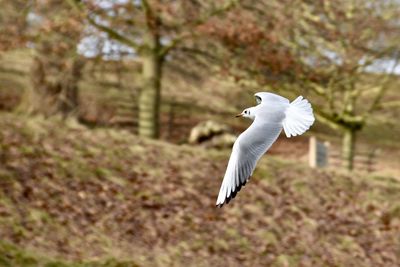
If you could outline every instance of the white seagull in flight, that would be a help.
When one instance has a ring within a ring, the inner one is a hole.
[[[276,140],[283,129],[287,137],[300,135],[308,130],[315,120],[311,104],[301,96],[297,97],[293,102],[289,103],[289,100],[281,96],[272,93],[264,92],[255,93],[256,100],[258,105],[245,109],[242,113],[237,116],[250,118],[253,122],[235,141],[215,206],[221,207],[235,197],[236,195],[249,179],[253,172],[258,161],[267,151]]]

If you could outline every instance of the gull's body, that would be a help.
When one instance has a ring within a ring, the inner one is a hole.
[[[239,116],[247,117],[255,121],[238,137],[233,146],[231,156],[229,160],[226,172],[220,189],[216,205],[220,207],[225,203],[228,203],[246,183],[252,174],[258,161],[261,157],[271,146],[276,141],[283,128],[287,137],[299,135],[308,130],[315,120],[310,103],[301,96],[291,103],[285,98],[275,94],[265,92],[255,93],[258,105],[244,110]]]

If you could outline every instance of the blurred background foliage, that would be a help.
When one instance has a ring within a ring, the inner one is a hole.
[[[11,266],[224,266],[228,264],[237,266],[398,266],[400,223],[399,203],[400,183],[400,127],[398,121],[400,114],[399,64],[400,50],[400,2],[395,0],[294,0],[219,0],[215,1],[181,0],[38,0],[20,1],[0,0],[0,222],[0,265]],[[213,203],[229,152],[186,145],[190,131],[197,123],[211,119],[228,126],[238,135],[249,123],[232,119],[232,115],[253,104],[253,94],[259,91],[276,92],[292,100],[300,94],[311,101],[317,118],[311,134],[328,141],[341,153],[343,169],[310,170],[305,166],[308,138],[303,136],[293,140],[280,138],[256,173],[251,186],[232,205],[223,210],[213,210]],[[352,172],[358,152],[381,150],[373,174],[358,170]]]

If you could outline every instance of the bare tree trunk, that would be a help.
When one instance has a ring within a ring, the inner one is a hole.
[[[146,36],[145,41],[147,44],[147,49],[143,53],[142,58],[143,68],[142,72],[143,82],[139,97],[139,124],[138,131],[140,136],[151,138],[159,138],[159,124],[160,102],[160,96],[163,58],[160,55],[160,44],[158,35],[149,31]]]
[[[24,112],[36,114],[41,114],[47,116],[60,115],[65,118],[73,114],[77,109],[79,105],[78,98],[78,83],[81,77],[82,71],[84,64],[83,60],[79,58],[69,59],[68,62],[58,62],[56,63],[48,61],[45,55],[40,55],[34,59],[31,71],[32,88],[28,89],[25,93],[24,99],[19,109]],[[58,66],[68,66],[65,68],[61,68]]]
[[[38,86],[44,84],[45,77],[44,72],[43,66],[38,58],[34,57],[30,70],[30,77],[31,87],[25,89],[21,103],[19,105],[17,110],[20,112],[29,114],[34,113],[37,108],[39,102],[41,98],[37,93],[43,90],[37,90]]]
[[[350,171],[353,170],[354,164],[355,146],[356,130],[352,129],[353,128],[349,128],[347,129],[346,129],[343,135],[342,144],[342,161],[343,167]]]
[[[32,114],[42,114],[48,116],[55,114],[59,108],[59,104],[57,99],[58,95],[61,91],[61,85],[52,78],[50,82],[48,78],[48,73],[46,73],[46,63],[40,56],[36,56],[33,61],[30,74],[31,76],[31,88],[27,89],[24,96],[23,102],[20,107],[20,111]]]
[[[63,89],[60,96],[60,110],[64,118],[65,118],[77,112],[79,105],[79,99],[78,92],[79,94],[78,85],[78,81],[81,79],[83,66],[84,66],[84,62],[81,58],[77,57],[78,58],[74,58],[70,64],[67,77],[62,81],[62,87]]]

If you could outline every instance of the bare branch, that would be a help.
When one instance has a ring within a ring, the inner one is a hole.
[[[193,30],[197,27],[205,23],[212,17],[218,16],[219,15],[229,10],[233,7],[240,1],[238,0],[229,0],[229,1],[222,6],[222,7],[215,9],[211,11],[206,15],[200,18],[199,18],[192,23],[191,24],[192,29],[188,32],[185,32],[175,37],[170,43],[171,44],[166,45],[161,49],[160,54],[163,58],[165,56],[172,50],[185,40],[189,38],[191,38],[196,37],[196,33]]]
[[[339,130],[339,131],[344,129],[344,126],[343,128],[342,124],[337,123],[335,119],[326,112],[316,106],[314,106],[314,112],[317,119],[317,121],[319,121],[324,124],[329,126],[332,129]]]
[[[147,0],[143,0],[141,1],[142,5],[146,18],[147,27],[150,29],[151,29],[155,26],[151,23],[153,23],[155,15],[148,1]]]
[[[140,45],[130,39],[119,33],[110,27],[97,23],[94,19],[88,16],[87,17],[87,18],[90,24],[100,30],[106,33],[111,38],[117,41],[130,47],[135,49],[139,49],[140,47]]]
[[[326,92],[324,88],[318,84],[314,83],[309,83],[311,84],[311,88],[318,94],[322,96],[325,96],[326,94]]]
[[[123,44],[135,49],[139,49],[140,45],[134,41],[121,34],[117,31],[108,26],[99,23],[95,21],[96,20],[89,15],[91,14],[86,14],[86,18],[90,24],[99,30],[106,33],[110,38],[115,40]],[[83,3],[79,0],[68,0],[68,2],[72,7],[81,11],[84,12],[84,8]]]
[[[377,107],[376,105],[376,110],[382,109],[395,108],[400,108],[400,101],[387,101],[389,102],[380,103]]]
[[[397,56],[391,70],[386,76],[382,84],[382,85],[378,91],[370,107],[364,115],[364,116],[376,110],[379,106],[381,100],[388,89],[392,75],[397,66],[398,66],[400,57],[398,54]]]

